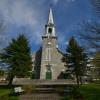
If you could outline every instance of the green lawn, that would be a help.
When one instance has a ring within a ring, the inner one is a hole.
[[[100,84],[88,84],[84,85],[81,85],[79,89],[75,88],[73,92],[69,95],[66,95],[62,100],[100,100]],[[77,98],[78,97],[80,98]],[[77,99],[75,99],[75,98],[76,98]]]
[[[80,92],[83,96],[85,100],[100,100],[100,84],[85,84],[87,85],[82,85],[80,88]]]
[[[17,96],[8,95],[11,93],[12,89],[8,88],[9,87],[0,86],[0,100],[19,100]]]
[[[78,94],[82,94],[81,95],[83,98],[81,100],[100,100],[100,84],[88,84],[84,85],[81,85],[79,89],[79,91],[75,93],[75,95],[74,96]],[[19,100],[19,97],[17,96],[9,96],[9,95],[12,90],[13,89],[7,88],[9,87],[0,86],[0,100]],[[81,99],[69,99],[72,98],[73,93],[70,97],[70,94],[69,96],[65,96],[67,97],[62,99],[63,100],[79,100]],[[80,93],[77,93],[79,92],[80,90]]]

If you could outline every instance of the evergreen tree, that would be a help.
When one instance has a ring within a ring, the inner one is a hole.
[[[0,77],[4,76],[4,70],[0,69]]]
[[[66,60],[64,60],[66,63],[66,67],[68,67],[76,77],[78,87],[79,87],[79,83],[82,82],[81,79],[84,74],[86,67],[86,55],[83,48],[79,46],[75,39],[74,38],[73,36],[69,41],[68,48],[67,46],[66,53],[64,59]]]
[[[2,54],[1,55],[2,62],[3,62],[9,65],[9,75],[8,80],[9,78],[9,84],[13,84],[12,83],[14,76],[21,77],[27,77],[29,72],[30,71],[32,66],[32,62],[30,54],[30,48],[28,42],[28,41],[22,33],[17,39],[12,39],[11,43],[9,43],[9,45],[4,49],[4,53]]]

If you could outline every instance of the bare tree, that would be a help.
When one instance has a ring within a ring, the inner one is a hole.
[[[95,76],[98,77],[100,80],[100,68],[98,67],[100,64],[100,59],[97,58],[100,58],[100,53],[99,55],[100,51],[100,0],[90,0],[91,6],[93,13],[94,17],[95,15],[95,20],[93,21],[88,22],[84,22],[80,25],[82,25],[80,32],[79,30],[79,34],[81,38],[82,39],[83,39],[89,43],[88,46],[89,44],[90,48],[95,48],[95,49],[97,52],[95,56],[92,64],[96,65],[95,66],[95,67],[94,71],[95,69],[94,73],[93,71],[94,75],[92,74],[94,78]]]
[[[5,28],[4,26],[5,26],[3,21],[1,19],[0,24],[0,35],[4,32]]]
[[[5,30],[5,25],[3,20],[0,20],[0,51],[2,48],[1,47],[4,45],[5,41],[4,42],[5,36],[5,32],[6,28]]]
[[[100,50],[100,23],[94,22],[88,23],[90,22],[84,22],[82,25],[82,29],[79,34],[81,38],[87,40],[85,41],[89,41],[88,42],[90,46],[90,47],[95,48],[99,50]],[[83,27],[84,27],[84,28],[83,29]]]
[[[90,0],[91,6],[92,11],[95,12],[96,17],[95,15],[96,19],[95,21],[87,22],[83,22],[82,25],[81,30],[79,34],[80,34],[81,38],[87,41],[88,41],[90,47],[91,46],[93,48],[97,48],[95,49],[100,50],[100,19],[97,17],[100,17],[100,0]]]

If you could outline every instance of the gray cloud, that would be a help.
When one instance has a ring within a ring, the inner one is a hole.
[[[59,0],[53,0],[53,3],[55,4],[59,3],[57,2],[61,0]]]
[[[36,44],[39,43],[40,39],[41,32],[39,31],[37,33],[37,27],[38,29],[39,30],[39,26],[41,26],[40,21],[42,24],[42,20],[40,18],[42,14],[42,8],[41,11],[38,9],[37,8],[35,5],[36,4],[35,1],[36,0],[32,0],[32,2],[34,2],[32,5],[30,1],[29,3],[29,0],[0,0],[0,14],[2,17],[2,18],[8,27],[12,28],[12,26],[14,27],[13,25],[15,25],[15,27],[23,27],[27,28],[27,29],[31,31],[29,32],[33,34],[30,34],[30,35],[33,40],[33,41],[37,39],[39,41],[37,42],[37,41],[33,43],[37,43]],[[1,38],[2,38],[2,34],[0,37]]]
[[[73,2],[77,0],[52,0],[54,4],[54,5],[58,3],[60,1],[72,2]]]
[[[27,5],[28,1],[29,0],[3,0],[1,1],[0,2],[0,11],[5,21],[8,23],[20,25],[20,26],[25,25],[33,26],[37,24],[37,19],[36,21],[37,17],[37,14],[36,9],[31,7]]]
[[[44,26],[42,26],[46,23],[44,23],[46,19],[43,18],[46,18],[42,16],[45,16],[43,10],[44,12],[44,7],[43,7],[45,3],[46,0],[29,0],[31,1],[27,0],[0,0],[0,19],[2,15],[2,17],[7,27],[8,26],[10,29],[11,30],[15,31],[12,29],[12,25],[14,29],[14,27],[25,27],[26,30],[29,30],[31,39],[31,43],[33,40],[35,44],[39,44],[41,41],[41,34],[43,34],[43,30]],[[9,37],[10,33],[2,35],[0,35],[0,40],[2,38],[2,41],[2,42],[5,41],[4,39],[6,39],[6,41],[7,43],[7,40],[6,38]],[[52,3],[55,4],[59,3],[60,0],[52,0]],[[67,1],[76,1],[74,0],[64,0]],[[58,40],[62,42],[63,42],[63,39]],[[8,39],[8,41],[9,40],[11,39]],[[15,35],[14,33],[13,35]],[[3,39],[2,37],[3,37],[4,37]],[[4,36],[5,35],[7,36]]]

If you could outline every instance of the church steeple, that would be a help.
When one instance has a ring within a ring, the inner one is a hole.
[[[45,26],[45,36],[57,37],[56,36],[55,31],[55,27],[53,17],[52,9],[50,8],[49,12],[48,21],[46,25]]]
[[[52,9],[50,7],[49,13],[48,24],[54,24],[53,18]]]

